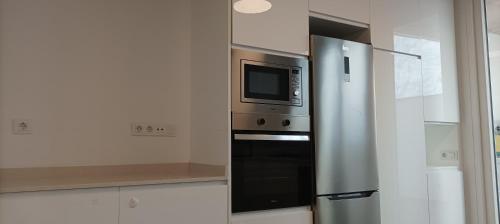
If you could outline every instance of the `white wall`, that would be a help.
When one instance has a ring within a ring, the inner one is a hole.
[[[459,166],[460,156],[460,145],[459,143],[460,139],[459,126],[456,124],[440,124],[426,123],[425,127],[427,159],[427,165],[431,167],[446,166]],[[456,160],[447,160],[443,159],[441,155],[443,153],[454,153],[458,156]]]
[[[94,165],[140,163],[181,162],[190,160],[190,11],[190,1],[174,0],[0,0],[0,168],[16,167]],[[145,122],[176,123],[178,131],[177,137],[170,138],[148,137],[134,137],[130,135],[130,122]],[[11,120],[15,118],[32,119],[34,133],[30,135],[11,135]]]
[[[191,92],[191,106],[192,110],[191,117],[191,158],[192,162],[220,165],[224,165],[228,164],[229,147],[230,141],[229,137],[230,129],[229,83],[230,43],[229,37],[230,33],[230,21],[231,3],[227,0],[192,0],[192,31]]]

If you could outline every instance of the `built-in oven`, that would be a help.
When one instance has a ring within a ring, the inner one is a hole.
[[[309,133],[291,133],[271,132],[267,133],[261,132],[257,133],[253,132],[234,132],[232,136],[232,209],[233,213],[310,205],[312,196],[312,153]]]
[[[312,148],[310,142],[310,129],[308,77],[308,60],[304,58],[296,58],[273,55],[238,49],[232,49],[232,165],[232,212],[241,212],[262,210],[310,205],[312,196]]]

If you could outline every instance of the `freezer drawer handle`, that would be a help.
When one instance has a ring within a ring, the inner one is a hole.
[[[278,135],[258,134],[235,134],[234,137],[235,140],[244,140],[265,141],[308,141],[310,140],[309,136],[305,135]]]
[[[366,191],[362,192],[357,192],[351,193],[339,194],[331,195],[327,197],[330,200],[344,200],[349,199],[364,198],[371,197],[372,194],[376,192],[377,191]]]

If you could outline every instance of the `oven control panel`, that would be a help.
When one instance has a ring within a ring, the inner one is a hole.
[[[294,116],[274,114],[254,114],[236,113],[232,113],[232,130],[244,130],[267,131],[285,131],[306,132],[310,132],[310,120],[309,116]]]
[[[292,105],[301,105],[302,103],[302,95],[301,88],[302,84],[301,79],[301,68],[295,67],[291,69],[291,82],[290,87],[291,93],[290,100]]]

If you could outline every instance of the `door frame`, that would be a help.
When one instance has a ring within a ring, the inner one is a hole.
[[[462,168],[464,173],[464,187],[467,224],[486,224],[499,223],[498,214],[498,208],[495,163],[493,127],[487,50],[487,41],[484,4],[484,0],[455,0],[455,26],[456,26],[458,74],[460,99],[461,121]]]

